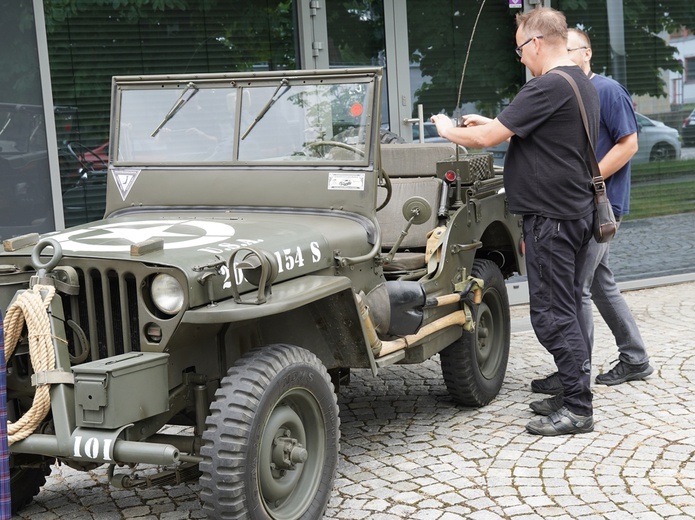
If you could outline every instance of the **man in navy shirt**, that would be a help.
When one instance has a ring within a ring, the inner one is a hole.
[[[581,320],[582,292],[586,272],[585,263],[593,226],[593,198],[591,166],[587,152],[589,142],[582,120],[577,97],[567,79],[550,71],[561,71],[570,76],[578,86],[585,108],[592,141],[598,139],[599,121],[599,100],[596,90],[582,70],[571,61],[567,52],[567,29],[565,15],[551,8],[539,7],[517,16],[516,52],[534,77],[526,83],[508,106],[493,120],[476,115],[464,116],[463,127],[455,127],[448,115],[438,114],[432,117],[440,135],[455,143],[474,148],[490,147],[508,139],[510,143],[505,160],[504,183],[510,211],[522,215],[532,324],[539,341],[553,355],[564,394],[563,406],[548,416],[532,420],[525,427],[529,433],[540,435],[559,435],[591,432],[594,428],[590,374],[591,370],[591,343]]]
[[[638,129],[631,97],[623,86],[612,79],[592,72],[590,66],[592,55],[590,39],[586,33],[577,29],[569,29],[568,34],[568,51],[571,59],[586,73],[598,91],[601,111],[601,122],[596,152],[601,174],[606,180],[607,194],[618,222],[629,212],[630,192],[630,160],[638,148]],[[593,344],[593,331],[592,300],[614,335],[619,352],[619,361],[611,370],[596,377],[596,384],[615,385],[630,381],[644,379],[653,372],[646,349],[635,319],[618,288],[609,264],[609,243],[600,244],[591,240],[588,256],[589,274],[584,287],[582,317]],[[544,379],[532,381],[532,390],[543,393],[554,394],[554,397],[532,403],[539,413],[551,413],[562,406],[562,387],[556,373]]]

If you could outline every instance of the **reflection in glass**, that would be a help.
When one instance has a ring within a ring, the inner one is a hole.
[[[369,92],[373,85],[369,82],[362,83],[306,85],[302,80],[295,84],[285,79],[280,90],[277,85],[247,86],[240,88],[210,86],[197,81],[198,92],[161,126],[163,120],[180,98],[182,89],[177,83],[170,88],[130,87],[121,93],[116,165],[174,164],[209,165],[236,162],[268,162],[299,161],[366,164],[365,149],[371,126]],[[240,129],[245,129],[241,138],[236,138]],[[161,125],[159,132],[152,132]]]
[[[183,162],[188,163],[203,162],[213,156],[218,161],[232,161],[236,99],[236,90],[232,88],[202,88],[153,136],[153,130],[157,128],[181,95],[180,87],[154,90],[127,90],[122,93],[117,161],[131,163],[170,163]]]
[[[4,2],[2,11],[3,29],[0,57],[3,72],[0,78],[0,240],[31,232],[47,232],[55,229],[45,119],[41,93],[39,64],[32,2]]]

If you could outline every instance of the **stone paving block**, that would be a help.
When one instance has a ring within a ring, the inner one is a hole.
[[[161,503],[153,504],[148,503],[147,505],[150,507],[151,512],[158,517],[162,517],[166,514],[176,510],[176,505],[171,501]],[[191,513],[187,510],[185,511],[181,511],[181,514],[186,514],[185,518],[189,518],[189,513]]]
[[[164,512],[158,515],[160,520],[185,520],[190,518],[189,511],[170,511],[168,512]]]
[[[505,518],[500,514],[493,511],[477,511],[470,513],[469,518],[472,520],[499,520]]]
[[[445,511],[439,519],[440,520],[458,520],[462,518],[467,518],[470,513],[470,509],[455,509],[451,511]]]
[[[116,504],[119,509],[124,509],[143,505],[143,502],[141,498],[133,495],[134,496],[128,496],[121,498],[116,498],[115,500]]]
[[[145,506],[139,506],[133,507],[122,508],[123,516],[132,518],[144,516],[149,515],[151,511],[149,507]]]
[[[43,512],[37,513],[32,517],[36,520],[54,520],[58,518],[59,518],[55,513],[46,511],[47,512]]]
[[[413,519],[418,520],[438,520],[442,518],[443,514],[442,512],[436,509],[418,509],[413,515]]]

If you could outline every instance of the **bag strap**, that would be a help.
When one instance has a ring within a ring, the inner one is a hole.
[[[563,71],[553,69],[548,72],[557,74],[566,79],[572,88],[577,98],[585,131],[588,139],[591,152],[591,163],[593,174],[593,178],[600,177],[602,182],[603,180],[597,160],[595,151],[588,126],[588,120],[582,98],[576,82],[570,75]]]

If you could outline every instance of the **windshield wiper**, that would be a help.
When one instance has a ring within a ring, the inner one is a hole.
[[[249,126],[240,139],[243,140],[255,126],[264,116],[276,101],[290,89],[288,79],[282,79],[276,90],[263,108],[259,113],[254,120]],[[280,90],[284,85],[285,89],[283,92],[279,93]]]
[[[199,90],[193,82],[189,82],[177,100],[151,135],[151,137],[155,137],[168,121],[170,121],[177,113]],[[184,97],[189,90],[193,91],[186,97]]]

